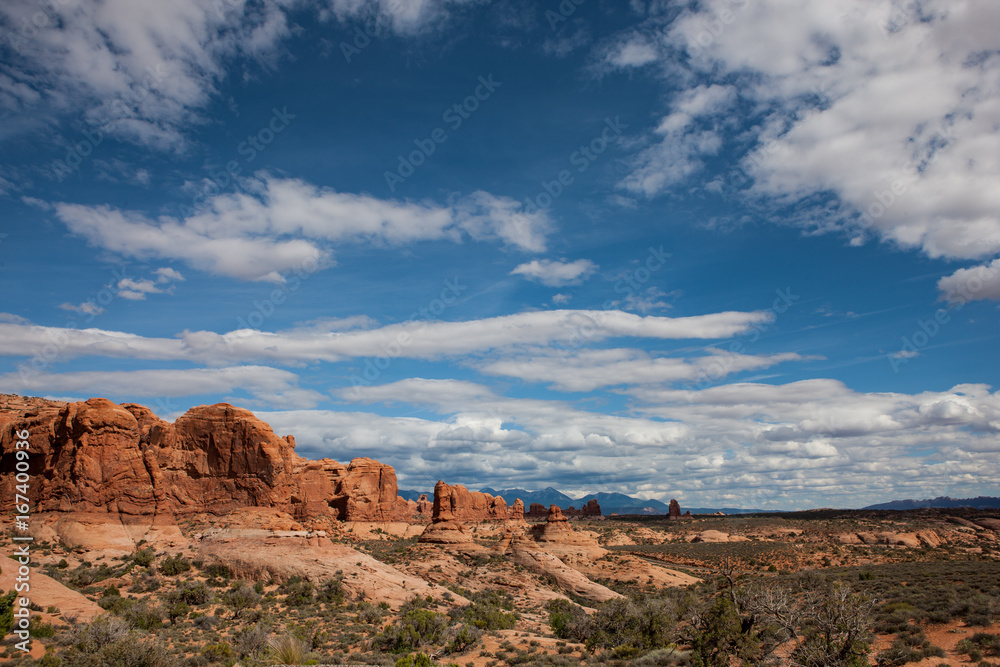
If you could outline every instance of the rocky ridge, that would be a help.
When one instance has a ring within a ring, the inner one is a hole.
[[[193,408],[172,423],[162,420],[146,407],[131,403],[119,405],[102,398],[69,403],[5,396],[0,396],[0,471],[13,472],[15,433],[26,429],[30,434],[30,469],[37,512],[103,512],[129,517],[226,513],[242,507],[271,507],[285,512],[301,520],[324,516],[351,521],[389,521],[410,519],[412,509],[398,496],[395,469],[368,458],[358,458],[345,465],[331,459],[307,460],[295,454],[293,436],[280,437],[249,411],[225,403]],[[8,512],[13,501],[14,475],[5,473],[0,480],[0,510]]]

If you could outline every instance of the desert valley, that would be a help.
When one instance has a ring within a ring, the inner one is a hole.
[[[74,404],[5,394],[0,399],[4,559],[0,576],[5,623],[16,625],[17,550],[30,538],[30,608],[31,655],[14,649],[18,634],[7,634],[0,661],[11,665],[80,666],[336,664],[469,666],[621,664],[656,665],[800,664],[805,665],[1000,665],[1000,511],[962,508],[900,511],[830,510],[724,516],[684,515],[674,502],[670,516],[603,515],[595,502],[582,511],[512,502],[441,480],[430,498],[400,499],[395,469],[368,457],[344,463],[299,458],[292,433],[281,438],[248,410],[224,404],[194,408],[170,424],[140,405],[96,398]],[[28,451],[29,526],[14,526],[18,451]],[[15,446],[27,434],[28,448]]]

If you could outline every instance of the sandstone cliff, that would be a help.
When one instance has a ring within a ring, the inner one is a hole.
[[[273,507],[301,519],[327,515],[350,521],[390,521],[408,518],[409,508],[398,495],[394,468],[364,457],[345,465],[329,459],[310,461],[295,454],[293,437],[279,438],[270,427],[246,410],[226,404],[195,407],[170,424],[139,404],[116,404],[102,397],[72,404],[0,395],[0,510],[8,512],[13,501],[15,432],[26,429],[30,432],[30,470],[35,511],[74,511],[114,513],[137,516],[206,513],[222,514],[241,507]]]

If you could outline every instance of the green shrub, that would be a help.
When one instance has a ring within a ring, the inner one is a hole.
[[[203,648],[201,654],[211,662],[220,662],[235,656],[235,652],[229,644],[225,642],[218,642],[220,643],[208,644]]]
[[[433,664],[428,656],[422,653],[420,653],[413,656],[406,656],[396,661],[395,667],[432,667]]]
[[[167,597],[168,601],[175,603],[183,602],[187,604],[196,606],[205,604],[211,600],[212,594],[204,582],[188,582],[183,586],[170,592]]]
[[[133,553],[132,560],[135,564],[141,567],[147,567],[151,565],[155,558],[155,551],[151,548],[142,548]]]
[[[465,622],[483,630],[492,631],[514,628],[519,617],[515,610],[514,600],[510,594],[496,590],[487,590],[473,594],[469,605],[456,612],[455,615],[462,618]]]
[[[0,630],[5,636],[13,625],[14,617],[14,603],[17,597],[16,591],[12,589],[6,595],[0,595]]]
[[[42,621],[37,617],[32,617],[29,622],[29,628],[30,636],[34,638],[49,638],[55,636],[55,631],[51,623],[49,623]]]
[[[549,615],[549,623],[555,635],[562,639],[573,639],[581,642],[586,638],[588,631],[588,617],[582,608],[568,600],[562,599],[549,601],[547,608]]]
[[[159,569],[165,576],[175,576],[191,570],[191,562],[181,554],[179,553],[174,556],[165,558],[160,564]]]
[[[448,625],[448,617],[442,614],[423,609],[412,609],[396,622],[390,626],[376,638],[376,643],[384,650],[394,653],[412,652],[424,646],[434,645],[440,642]]]
[[[260,600],[260,596],[247,582],[241,581],[233,583],[232,587],[222,596],[223,603],[233,608],[235,612],[239,613],[256,606]]]

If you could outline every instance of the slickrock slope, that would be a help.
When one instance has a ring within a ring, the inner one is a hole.
[[[47,609],[51,607],[58,608],[64,619],[74,617],[80,621],[85,622],[105,612],[100,606],[80,593],[68,588],[58,581],[38,571],[32,571],[30,585],[31,602]],[[17,584],[17,571],[15,567],[5,566],[0,573],[0,590],[7,591],[14,591]],[[44,620],[49,621],[53,620],[52,615],[46,615]],[[33,618],[37,618],[37,614],[32,614]]]
[[[302,576],[317,584],[337,576],[343,576],[343,586],[352,599],[363,599],[379,602],[386,602],[395,609],[414,595],[440,597],[449,591],[445,588],[410,575],[343,544],[335,544],[325,537],[286,537],[280,536],[251,538],[220,535],[203,539],[197,557],[209,562],[226,564],[238,577],[252,580],[273,578],[283,580],[296,576]],[[466,599],[451,593],[452,601],[467,603]]]
[[[226,404],[195,407],[170,424],[138,404],[118,404],[96,397],[85,402],[63,403],[0,395],[0,498],[0,510],[9,511],[13,495],[15,432],[25,429],[30,432],[32,492],[38,511],[110,512],[125,516],[161,515],[222,514],[243,507],[272,507],[304,520],[325,515],[351,521],[388,521],[409,519],[408,504],[397,496],[397,483],[394,468],[367,458],[354,459],[348,466],[329,459],[309,461],[295,454],[293,437],[279,438],[270,427],[246,410]]]

